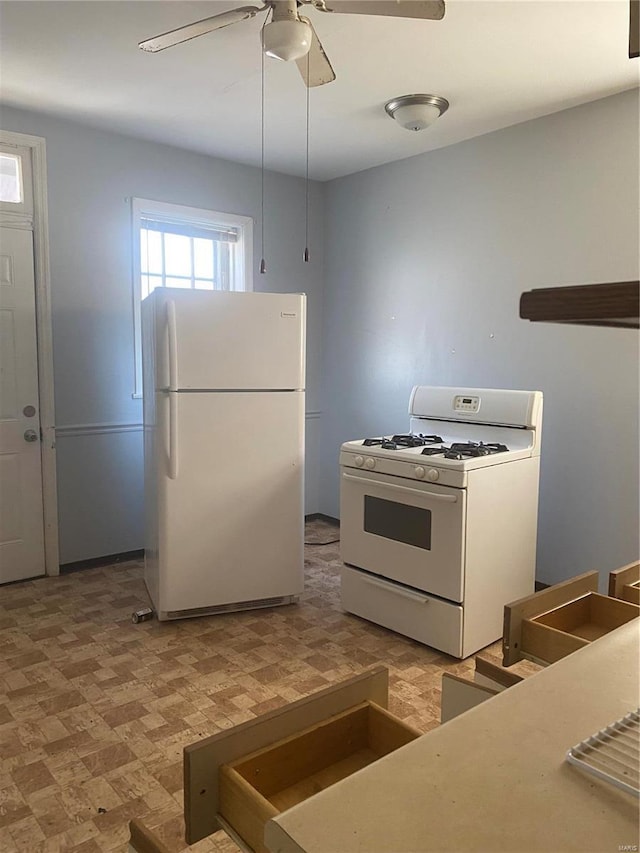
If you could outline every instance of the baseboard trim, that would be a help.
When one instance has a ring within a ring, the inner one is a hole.
[[[144,556],[144,549],[124,552],[63,564],[60,565],[60,574],[66,574],[81,570],[94,568],[136,560],[141,560]]]
[[[333,525],[337,526],[341,525],[339,519],[326,515],[322,513],[313,513],[305,516],[305,521],[309,521],[320,520]]]

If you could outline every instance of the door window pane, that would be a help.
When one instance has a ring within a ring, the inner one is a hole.
[[[21,167],[21,157],[17,155],[0,154],[0,201],[19,204],[23,202],[22,172]]]

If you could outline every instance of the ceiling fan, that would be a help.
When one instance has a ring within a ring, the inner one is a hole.
[[[333,81],[336,76],[310,20],[299,13],[300,7],[309,6],[321,12],[390,16],[405,18],[439,20],[443,18],[445,11],[445,0],[266,0],[263,6],[244,6],[221,13],[140,42],[139,47],[144,51],[157,52],[210,32],[253,17],[264,11],[271,20],[263,26],[262,39],[264,54],[285,61],[295,60],[305,83],[309,87],[316,87]]]

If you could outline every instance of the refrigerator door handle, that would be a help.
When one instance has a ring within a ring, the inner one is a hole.
[[[169,400],[169,478],[173,480],[177,479],[178,473],[178,402],[179,394],[170,392],[168,393]]]
[[[169,360],[169,391],[177,391],[178,364],[177,357],[177,342],[176,311],[175,302],[169,299],[166,304]]]
[[[176,307],[174,300],[167,300],[166,307],[169,366],[169,385],[168,389],[169,403],[169,478],[175,480],[178,475],[178,407],[177,378],[178,374],[177,353]]]

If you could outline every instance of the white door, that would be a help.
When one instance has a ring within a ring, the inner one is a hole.
[[[42,477],[41,466],[35,295],[32,231],[4,226],[0,229],[0,584],[45,574]]]

